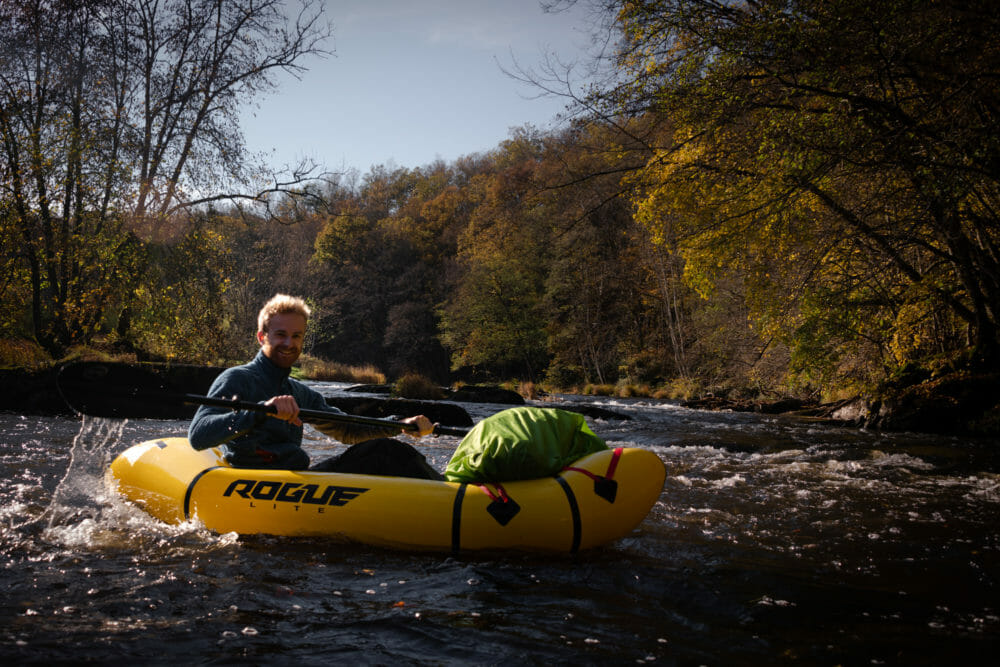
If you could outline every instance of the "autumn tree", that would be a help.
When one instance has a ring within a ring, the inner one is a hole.
[[[535,175],[542,149],[541,138],[537,132],[527,128],[513,132],[492,157],[490,169],[474,178],[468,187],[477,191],[477,203],[459,240],[457,260],[458,270],[453,288],[442,308],[442,341],[451,351],[453,369],[475,369],[533,380],[541,379],[548,362],[542,301],[548,260],[548,222],[537,198],[539,190]]]
[[[1000,288],[997,115],[998,17],[991,3],[917,0],[878,2],[811,0],[722,3],[709,0],[632,0],[604,6],[617,27],[616,80],[586,100],[608,120],[654,115],[672,128],[666,141],[649,146],[653,153],[640,173],[637,216],[655,232],[670,220],[688,282],[707,296],[729,280],[743,283],[750,315],[765,338],[787,340],[799,369],[827,382],[837,377],[876,378],[906,363],[968,348],[980,364],[997,365]]]
[[[28,333],[55,352],[73,342],[84,341],[128,308],[149,260],[145,243],[177,242],[188,231],[185,213],[209,202],[230,199],[262,201],[266,193],[284,189],[306,176],[302,170],[284,180],[251,171],[238,124],[238,108],[258,94],[273,89],[278,72],[301,70],[304,57],[321,53],[330,29],[321,22],[321,9],[307,1],[288,20],[284,2],[269,0],[249,4],[222,0],[181,0],[165,3],[149,0],[107,0],[83,3],[65,0],[0,3],[0,195],[4,236],[17,239],[16,247],[5,247],[4,303],[9,295],[29,296],[26,318],[9,305],[5,317],[28,320]]]
[[[451,229],[459,203],[450,170],[442,163],[416,169],[374,167],[347,195],[330,193],[331,202],[316,240],[313,262],[316,266],[321,314],[317,321],[319,353],[345,363],[373,363],[395,377],[411,370],[444,379],[447,374],[447,356],[438,340],[436,307],[442,296],[446,262],[453,254],[455,233]]]
[[[662,371],[664,350],[645,298],[652,284],[644,279],[644,262],[639,258],[637,243],[646,232],[633,221],[626,189],[622,187],[620,166],[624,164],[619,140],[596,123],[579,124],[547,137],[537,173],[538,202],[543,206],[549,231],[546,243],[549,250],[542,307],[546,323],[547,345],[551,358],[547,374],[549,379],[562,387],[588,383],[613,384],[631,369],[643,372],[654,366]]]

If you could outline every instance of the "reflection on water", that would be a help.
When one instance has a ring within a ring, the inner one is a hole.
[[[2,615],[0,657],[20,663],[131,660],[172,664],[180,655],[227,662],[499,663],[766,664],[795,660],[809,664],[938,664],[944,660],[983,665],[1000,632],[998,514],[1000,483],[997,443],[913,435],[883,435],[758,415],[697,412],[655,402],[604,400],[602,406],[630,415],[630,421],[590,421],[596,432],[613,444],[653,449],[667,465],[668,477],[660,500],[634,534],[611,546],[573,556],[478,554],[456,559],[442,554],[409,554],[323,540],[215,535],[194,524],[167,527],[106,491],[102,475],[111,457],[136,441],[185,433],[187,423],[154,421],[112,422],[0,415],[0,468],[6,477],[0,507]],[[442,470],[458,441],[445,437],[417,442],[433,465]],[[343,447],[312,431],[305,443],[317,459]],[[466,406],[477,420],[502,406]]]

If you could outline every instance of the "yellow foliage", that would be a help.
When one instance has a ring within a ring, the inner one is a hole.
[[[15,367],[32,368],[40,366],[51,361],[51,357],[34,341],[23,339],[6,339],[0,341],[0,367]]]

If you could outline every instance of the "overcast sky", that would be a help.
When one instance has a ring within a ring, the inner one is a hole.
[[[276,168],[308,157],[336,171],[351,167],[366,173],[373,165],[386,164],[411,168],[426,165],[439,158],[450,162],[461,156],[491,150],[509,135],[509,129],[529,123],[547,130],[566,105],[565,99],[538,97],[538,90],[505,75],[501,68],[512,69],[516,63],[536,69],[546,54],[555,54],[564,61],[582,60],[589,43],[589,19],[585,6],[554,14],[544,13],[537,0],[326,0],[326,16],[333,21],[335,55],[324,60],[314,58],[303,63],[310,69],[300,79],[285,77],[277,94],[261,99],[259,108],[246,109],[242,123],[250,151],[266,154],[266,161]]]

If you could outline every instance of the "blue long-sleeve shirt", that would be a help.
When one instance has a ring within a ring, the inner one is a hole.
[[[200,406],[190,424],[188,434],[189,441],[194,448],[199,450],[220,446],[227,462],[235,467],[250,468],[306,469],[309,465],[309,456],[301,447],[303,427],[254,411],[234,411],[223,408]],[[209,388],[208,396],[262,403],[277,395],[292,395],[300,408],[342,414],[337,408],[328,405],[322,395],[300,382],[289,377],[290,370],[277,366],[260,351],[251,362],[224,370]],[[331,422],[322,424],[321,431],[347,444],[397,433],[399,429]]]

